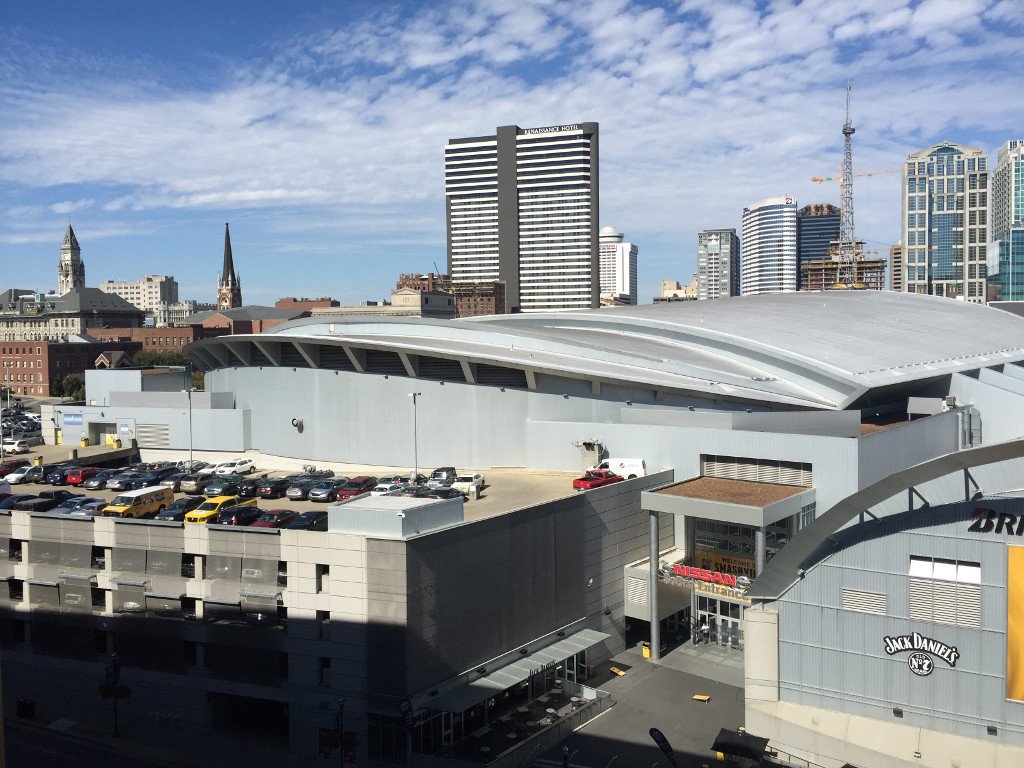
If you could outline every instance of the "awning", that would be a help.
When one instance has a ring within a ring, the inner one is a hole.
[[[529,678],[530,674],[554,662],[560,662],[609,638],[608,634],[588,629],[584,629],[492,671],[476,680],[462,685],[433,698],[419,701],[420,705],[428,709],[451,712],[461,712]]]
[[[750,735],[745,731],[738,731],[722,728],[711,747],[713,751],[720,752],[728,756],[742,757],[759,760],[765,756],[765,751],[770,739]]]

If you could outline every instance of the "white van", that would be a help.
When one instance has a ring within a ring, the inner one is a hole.
[[[609,470],[627,479],[632,479],[639,477],[646,476],[646,465],[645,460],[632,458],[610,458],[601,461],[596,465],[590,468],[586,471],[597,470]]]

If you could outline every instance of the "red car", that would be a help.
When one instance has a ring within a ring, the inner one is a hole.
[[[581,478],[574,479],[573,486],[576,490],[588,490],[624,480],[622,476],[615,474],[609,470],[590,470]]]
[[[94,476],[100,472],[100,468],[94,467],[81,467],[68,470],[66,477],[66,482],[70,485],[79,485],[88,479]]]
[[[0,477],[3,477],[20,467],[28,466],[30,462],[23,459],[12,459],[10,460],[6,460],[0,463]]]
[[[343,485],[338,488],[336,492],[336,499],[340,501],[362,494],[366,493],[376,487],[377,482],[376,478],[369,476],[359,476],[351,478]]]
[[[294,520],[298,515],[296,511],[281,509],[265,511],[256,521],[251,524],[251,527],[284,528]]]

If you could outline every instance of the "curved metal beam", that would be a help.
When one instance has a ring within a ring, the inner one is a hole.
[[[829,537],[861,513],[904,491],[958,471],[965,471],[970,468],[1024,457],[1024,437],[1012,441],[963,450],[921,463],[889,476],[843,499],[801,531],[774,557],[745,595],[753,600],[777,600],[802,577],[800,571],[813,565],[812,558]]]

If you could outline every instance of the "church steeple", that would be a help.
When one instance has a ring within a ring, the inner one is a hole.
[[[81,260],[79,243],[69,223],[61,248],[61,257],[58,267],[58,293],[63,296],[76,288],[85,288],[85,277],[84,264]]]
[[[242,306],[240,279],[234,269],[229,229],[226,221],[225,226],[225,240],[222,272],[218,276],[218,290],[217,305],[218,309],[228,309]]]

